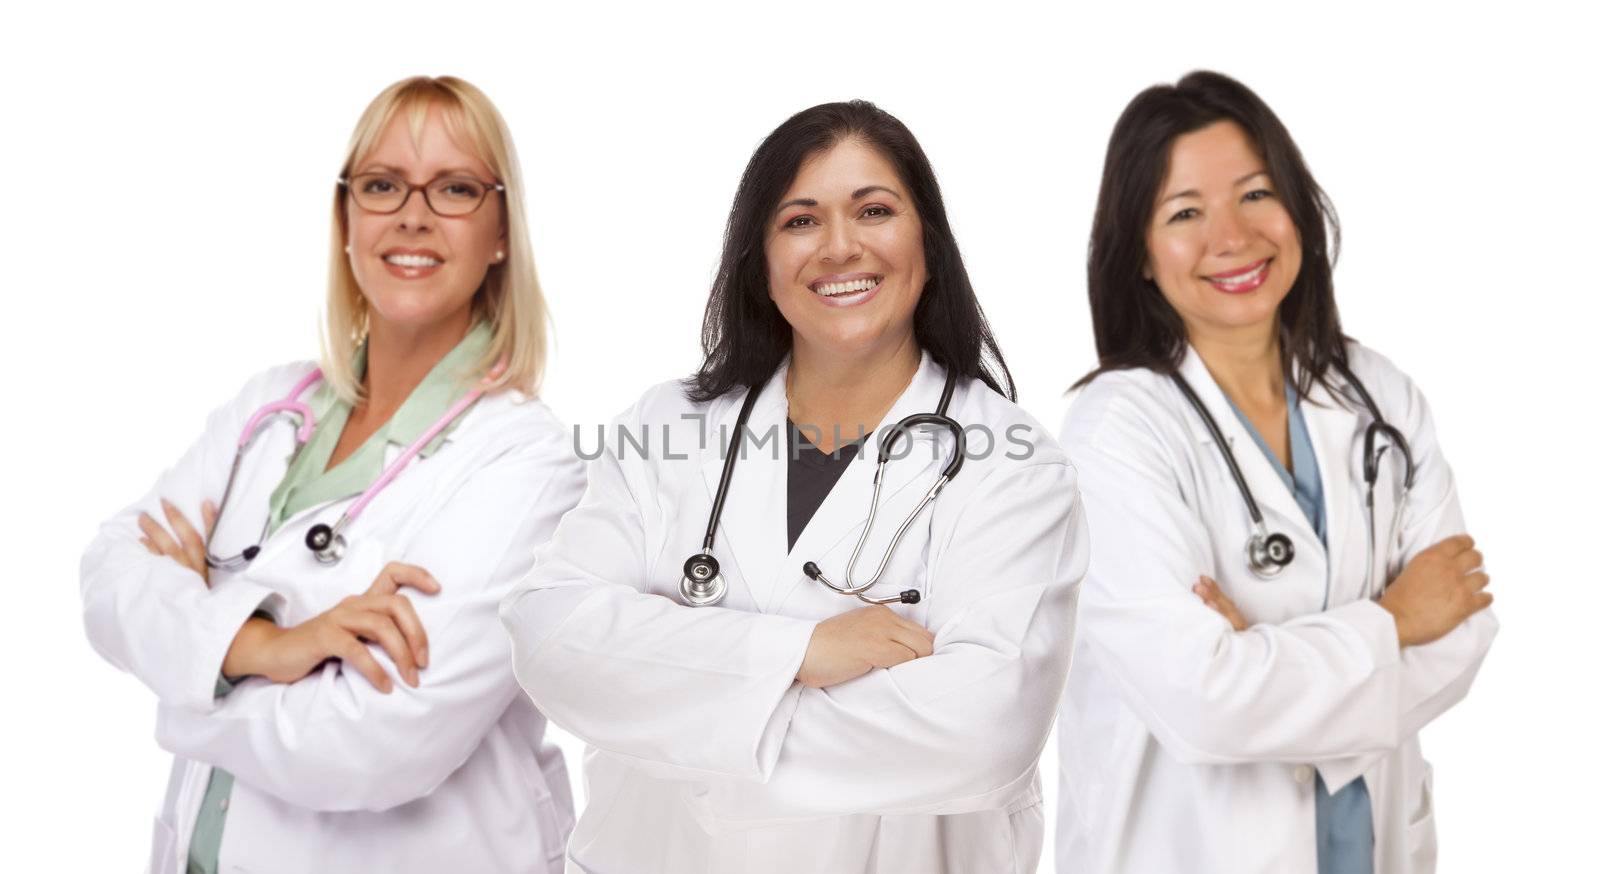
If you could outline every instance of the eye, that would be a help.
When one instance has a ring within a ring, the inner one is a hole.
[[[800,215],[792,218],[783,224],[782,228],[793,228],[795,229],[814,226],[815,221],[810,215]]]
[[[398,190],[398,184],[391,177],[377,176],[365,178],[361,183],[360,189],[363,193],[376,194],[391,194]]]
[[[1198,210],[1192,207],[1178,211],[1168,219],[1168,224],[1175,223],[1192,219],[1198,216]]]
[[[1270,198],[1274,196],[1270,190],[1263,188],[1250,191],[1244,195],[1243,200],[1246,202],[1251,202],[1258,201]]]
[[[459,178],[448,178],[437,181],[432,187],[435,193],[449,199],[465,201],[474,201],[479,199],[483,196],[484,187],[475,180]]]
[[[875,204],[865,207],[860,215],[864,218],[879,218],[893,215],[892,210],[884,206]]]

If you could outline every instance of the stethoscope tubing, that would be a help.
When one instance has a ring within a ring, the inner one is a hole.
[[[1269,579],[1281,571],[1293,558],[1293,546],[1285,534],[1267,532],[1263,515],[1228,443],[1210,412],[1181,373],[1173,372],[1169,376],[1193,409],[1197,412],[1219,449],[1231,476],[1251,518],[1253,533],[1247,546],[1247,562],[1253,574],[1262,579]],[[1375,490],[1382,453],[1392,446],[1400,453],[1403,465],[1401,503],[1405,501],[1414,482],[1416,470],[1409,444],[1401,432],[1385,420],[1373,397],[1344,361],[1333,361],[1332,366],[1355,392],[1373,420],[1366,428],[1363,439],[1363,478],[1366,488],[1369,551],[1367,581],[1363,587],[1364,591],[1371,589],[1373,557],[1376,553]],[[1376,440],[1379,434],[1389,439],[1387,446],[1378,446]]]
[[[343,533],[387,486],[440,434],[477,402],[506,369],[508,363],[502,358],[475,387],[459,399],[438,419],[396,457],[339,517],[333,525],[316,524],[307,532],[306,541],[318,562],[335,565],[342,557],[345,546]],[[262,424],[275,415],[290,414],[300,418],[295,433],[295,449],[288,462],[291,466],[313,434],[316,422],[314,411],[298,398],[324,377],[321,368],[315,368],[293,386],[285,397],[261,407],[248,419],[236,447],[235,455],[217,512],[218,523],[226,511],[244,455],[259,433]],[[249,564],[259,553],[270,523],[264,523],[256,543],[232,556],[217,557],[207,547],[206,560],[209,567],[236,571]]]
[[[899,543],[914,522],[945,486],[961,469],[965,456],[966,435],[961,425],[947,415],[956,383],[954,372],[948,374],[935,412],[911,415],[899,421],[880,437],[869,515],[846,568],[846,581],[843,586],[830,581],[813,562],[806,562],[803,569],[806,575],[840,594],[852,595],[869,604],[918,603],[921,595],[915,588],[887,598],[871,598],[864,593],[877,583]],[[929,424],[948,428],[955,438],[954,452],[938,479],[898,528],[871,578],[861,583],[854,583],[853,573],[875,521],[880,501],[884,469],[891,459],[896,442],[913,428]],[[751,385],[737,415],[733,438],[729,445],[702,543],[702,551],[686,560],[679,586],[681,596],[692,606],[708,606],[719,602],[726,593],[726,582],[721,578],[719,565],[712,554],[716,532],[729,490],[741,439],[763,385]]]

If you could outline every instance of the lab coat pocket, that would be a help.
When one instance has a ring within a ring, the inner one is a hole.
[[[178,870],[176,857],[176,831],[162,819],[158,817],[153,820],[151,853],[147,868],[148,874],[169,874]]]
[[[1437,859],[1437,847],[1433,803],[1433,770],[1431,765],[1424,761],[1419,800],[1408,813],[1406,831],[1406,850],[1411,872],[1431,872],[1435,870]]]

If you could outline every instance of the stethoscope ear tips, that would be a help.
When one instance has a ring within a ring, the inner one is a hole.
[[[813,581],[817,581],[821,575],[820,567],[813,561],[807,561],[802,568],[804,574]]]
[[[905,604],[912,605],[920,603],[921,598],[918,590],[913,589],[902,592],[900,596],[900,601]]]
[[[260,551],[260,545],[252,545],[245,548],[242,552],[242,556],[245,562],[253,561]]]

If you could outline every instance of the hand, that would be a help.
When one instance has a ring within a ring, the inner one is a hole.
[[[170,533],[148,514],[142,512],[137,520],[143,535],[140,541],[153,555],[170,557],[197,573],[209,587],[208,566],[206,562],[206,545],[217,521],[217,508],[208,500],[202,503],[202,513],[205,535],[199,534],[183,515],[169,502],[162,498],[161,505],[173,533]]]
[[[1474,548],[1474,540],[1468,535],[1458,535],[1441,541],[1418,553],[1405,567],[1397,579],[1386,588],[1378,603],[1393,615],[1401,647],[1430,643],[1445,635],[1474,613],[1490,605],[1493,600],[1492,594],[1483,591],[1490,579],[1482,570],[1484,556]]]
[[[1218,613],[1230,623],[1235,631],[1245,631],[1250,625],[1236,606],[1221,590],[1217,583],[1209,577],[1202,575],[1192,590],[1209,607]]]
[[[425,569],[396,562],[386,566],[364,594],[347,597],[326,612],[287,630],[259,617],[248,620],[233,641],[223,663],[224,677],[257,675],[282,684],[300,680],[328,658],[337,658],[366,677],[378,691],[387,694],[392,690],[392,682],[366,646],[376,642],[386,652],[408,684],[414,688],[420,683],[419,670],[429,664],[427,635],[408,598],[397,591],[405,585],[427,594],[437,594],[441,587]]]
[[[888,668],[932,653],[934,636],[930,631],[898,615],[885,605],[875,605],[849,611],[823,621],[815,627],[796,679],[804,685],[814,688],[823,688],[862,676],[874,668]]]

